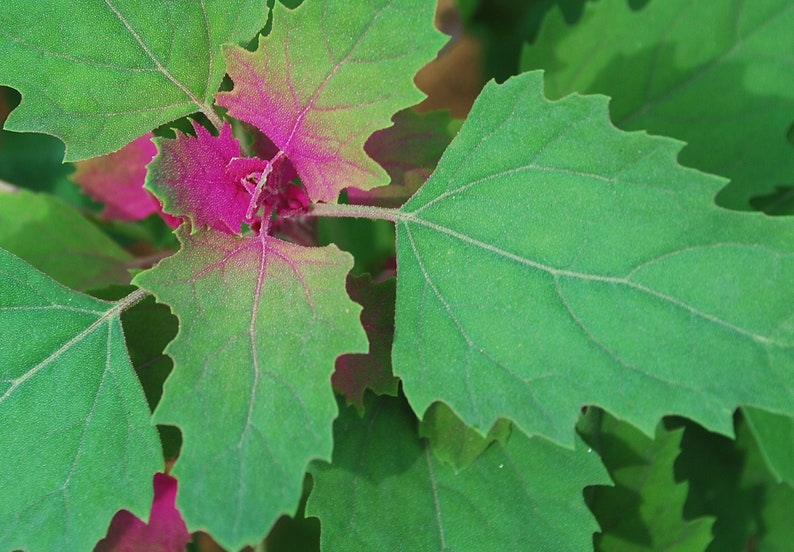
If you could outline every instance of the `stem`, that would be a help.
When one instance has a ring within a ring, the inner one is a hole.
[[[379,219],[394,222],[401,218],[401,213],[396,209],[386,208],[371,206],[354,205],[332,204],[320,203],[313,205],[311,209],[305,216],[330,217]]]
[[[200,104],[200,111],[206,116],[216,129],[216,130],[220,131],[223,125],[223,121],[221,119],[210,105]]]
[[[137,289],[117,302],[116,305],[116,311],[122,312],[127,310],[132,307],[139,302],[149,295],[148,291],[141,289]]]

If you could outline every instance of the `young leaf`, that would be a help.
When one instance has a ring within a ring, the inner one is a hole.
[[[155,473],[154,478],[154,497],[148,524],[125,510],[120,511],[114,517],[109,528],[107,537],[98,543],[93,552],[123,552],[130,551],[183,552],[191,537],[179,512],[175,506],[177,491],[177,481],[171,477],[162,473]]]
[[[595,536],[595,551],[656,551],[683,552],[706,549],[712,538],[711,529],[714,519],[703,517],[692,520],[684,520],[683,511],[688,492],[686,483],[676,482],[674,476],[674,463],[679,454],[683,429],[667,431],[660,423],[652,440],[633,427],[595,409],[590,409],[583,423],[585,441],[596,450],[609,470],[615,486],[594,488],[590,500],[592,510],[601,527],[601,533]]]
[[[554,100],[572,92],[605,94],[613,98],[609,108],[615,125],[627,130],[645,129],[652,133],[674,137],[688,143],[679,156],[681,163],[730,178],[731,182],[720,194],[720,203],[747,210],[749,197],[772,191],[776,185],[793,184],[794,156],[785,135],[794,121],[794,72],[789,68],[794,47],[794,3],[790,0],[759,0],[751,2],[670,0],[649,2],[642,10],[632,10],[626,0],[589,2],[580,21],[570,27],[557,9],[548,16],[535,44],[525,49],[523,69],[547,69],[547,95]]]
[[[783,413],[794,412],[794,330],[791,309],[794,299],[794,221],[718,209],[710,199],[723,181],[679,166],[674,159],[681,143],[617,130],[607,120],[607,98],[572,96],[554,103],[543,98],[541,73],[527,73],[499,85],[488,85],[429,181],[397,214],[399,275],[393,360],[395,375],[402,378],[406,395],[418,413],[438,399],[449,404],[469,424],[484,432],[501,416],[514,420],[523,430],[572,445],[572,427],[582,404],[599,405],[651,435],[661,415],[677,413],[731,435],[731,412],[739,405],[752,405]],[[758,274],[764,274],[764,286],[758,287]]]
[[[465,550],[469,551],[526,550],[582,551],[591,548],[592,533],[598,528],[584,504],[582,486],[609,482],[597,457],[578,440],[575,451],[563,449],[539,438],[531,438],[514,431],[505,447],[495,442],[469,467],[459,472],[433,455],[428,446],[417,438],[415,419],[401,400],[381,395],[376,401],[368,399],[363,419],[353,408],[343,409],[335,425],[333,464],[316,463],[311,467],[315,485],[307,505],[307,515],[320,517],[323,550]]]
[[[231,160],[242,156],[239,143],[232,133],[232,127],[225,122],[216,138],[199,124],[194,123],[196,138],[180,133],[176,139],[156,138],[155,143],[159,152],[148,168],[145,187],[163,202],[163,210],[169,214],[190,219],[194,228],[206,226],[228,233],[239,233],[250,201],[250,194],[240,183],[227,172],[227,166]]]
[[[101,538],[114,513],[121,507],[145,518],[152,500],[152,475],[164,466],[156,431],[150,423],[149,409],[126,352],[119,316],[126,302],[108,303],[66,289],[11,254],[0,249],[0,447],[0,520],[0,550],[88,550]]]
[[[158,299],[170,305],[180,320],[180,332],[166,350],[175,365],[155,414],[156,423],[175,424],[183,431],[183,451],[173,471],[180,484],[178,504],[190,529],[206,528],[221,545],[234,549],[260,541],[281,513],[293,513],[299,503],[306,464],[313,458],[329,458],[332,447],[332,422],[337,412],[330,381],[335,358],[342,353],[366,349],[366,338],[358,320],[361,307],[349,300],[344,289],[345,276],[352,266],[352,258],[334,247],[304,248],[264,235],[242,238],[210,230],[190,234],[184,226],[177,231],[183,250],[136,277],[134,282],[153,292]]]
[[[160,213],[169,225],[175,228],[180,220],[163,213],[158,200],[143,188],[147,172],[146,167],[157,153],[157,148],[151,140],[153,134],[147,133],[131,142],[118,151],[107,155],[76,163],[76,171],[71,177],[91,198],[103,204],[105,208],[102,213],[102,217],[107,220],[137,221],[141,220],[154,213]]]
[[[112,284],[130,282],[126,264],[132,259],[129,254],[72,207],[49,195],[33,193],[20,189],[13,191],[0,191],[0,247],[15,254],[64,285],[78,290],[97,289]]]
[[[22,93],[23,103],[9,116],[6,126],[9,130],[41,132],[57,136],[67,144],[66,160],[85,159],[117,150],[135,138],[162,124],[197,111],[219,122],[211,104],[225,71],[219,47],[226,42],[247,42],[264,26],[267,14],[266,2],[262,0],[183,0],[141,3],[133,0],[92,0],[33,2],[25,0],[13,0],[0,10],[0,83],[14,87]]]
[[[276,23],[268,36],[260,38],[258,51],[252,53],[238,47],[228,47],[224,53],[234,89],[217,95],[218,104],[229,109],[229,114],[254,125],[264,132],[291,161],[313,201],[333,202],[344,187],[355,186],[364,190],[388,183],[387,175],[364,151],[364,144],[373,131],[387,126],[393,113],[421,101],[422,96],[411,81],[414,74],[435,56],[444,39],[433,27],[434,2],[427,0],[386,0],[343,2],[317,0],[304,3],[292,13],[277,5]]]
[[[359,277],[350,276],[347,281],[347,289],[351,298],[363,306],[361,321],[369,340],[369,350],[367,354],[348,354],[338,357],[332,380],[334,388],[345,396],[348,402],[363,408],[363,399],[366,389],[371,389],[377,394],[397,395],[398,380],[391,373],[391,347],[393,338],[394,308],[396,283],[394,277],[382,282],[373,282],[369,274]]]
[[[744,408],[743,412],[746,423],[752,432],[768,468],[777,482],[784,481],[794,489],[794,419],[790,416],[784,416],[753,408]]]

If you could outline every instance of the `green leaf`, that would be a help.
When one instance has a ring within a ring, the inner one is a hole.
[[[427,438],[432,451],[438,459],[452,465],[456,470],[460,470],[470,465],[494,441],[498,441],[504,446],[511,433],[511,423],[507,420],[501,419],[496,422],[485,437],[481,435],[458,418],[450,408],[443,403],[437,402],[430,407],[420,422],[418,433],[420,437]]]
[[[268,10],[263,0],[182,0],[143,3],[137,0],[92,0],[33,2],[26,0],[10,0],[0,12],[0,83],[14,87],[23,94],[22,104],[9,116],[6,127],[10,130],[42,132],[56,136],[67,143],[66,160],[77,160],[96,156],[116,150],[157,126],[197,111],[217,120],[211,101],[226,71],[219,47],[226,42],[248,42],[265,23]]]
[[[713,519],[701,518],[691,521],[683,519],[683,510],[689,487],[674,480],[674,463],[679,454],[683,429],[665,430],[662,424],[657,427],[655,438],[650,439],[634,428],[596,409],[590,409],[582,424],[585,441],[599,453],[615,483],[615,487],[595,487],[591,495],[590,506],[603,532],[595,537],[595,550],[600,551],[674,551],[683,552],[703,550],[710,544]]]
[[[396,215],[399,269],[393,366],[413,407],[420,413],[440,399],[483,434],[500,416],[513,420],[525,432],[544,435],[559,443],[573,444],[572,428],[582,404],[596,404],[652,435],[661,416],[678,412],[720,432],[732,434],[731,413],[740,404],[782,413],[794,411],[794,319],[791,307],[794,303],[794,221],[720,209],[710,201],[722,180],[680,167],[674,159],[681,143],[616,130],[607,119],[607,98],[573,96],[554,103],[541,96],[542,75],[528,72],[501,85],[488,84],[431,179]]]
[[[218,104],[227,108],[232,116],[256,126],[288,157],[313,201],[335,202],[342,189],[352,185],[364,190],[389,183],[386,172],[364,152],[365,142],[374,131],[388,126],[393,113],[422,101],[423,95],[413,83],[413,75],[436,56],[445,39],[433,26],[434,2],[427,0],[360,0],[341,2],[334,0],[312,0],[287,14],[279,5],[275,9],[275,23],[270,35],[260,38],[257,52],[250,52],[238,47],[227,47],[224,52],[234,89],[218,94]]]
[[[32,193],[24,190],[6,191],[0,190],[0,246],[18,256],[66,286],[80,290],[101,288],[113,284],[128,283],[130,278],[126,267],[132,257],[100,230],[72,207],[49,195]]]
[[[676,462],[676,478],[687,482],[690,489],[684,511],[685,517],[692,518],[707,515],[717,517],[713,529],[713,540],[706,552],[745,552],[749,550],[787,551],[794,536],[794,526],[789,522],[794,506],[794,493],[789,485],[777,482],[766,466],[765,459],[747,424],[740,419],[736,428],[737,439],[733,440],[706,431],[687,420],[681,446],[682,451]]]
[[[344,409],[335,425],[335,444],[332,464],[314,463],[312,469],[315,485],[307,505],[307,515],[320,517],[323,550],[370,550],[393,551],[416,550],[527,550],[582,551],[590,548],[592,536],[597,527],[585,506],[582,494],[582,486],[609,482],[597,457],[578,440],[575,451],[563,449],[539,438],[528,438],[519,432],[513,432],[506,446],[494,443],[472,465],[460,472],[436,458],[416,434],[416,420],[402,400],[384,396],[366,402],[366,414],[362,419],[352,407]]]
[[[299,503],[306,465],[313,458],[329,458],[332,448],[332,425],[337,409],[330,383],[335,358],[342,353],[365,350],[367,341],[358,319],[361,308],[346,297],[345,278],[353,259],[333,246],[308,249],[266,236],[239,238],[209,229],[190,235],[184,224],[177,233],[184,249],[135,278],[135,283],[153,292],[158,300],[169,305],[180,320],[180,331],[165,351],[174,359],[174,368],[155,414],[156,423],[177,425],[183,433],[183,450],[172,473],[179,479],[178,505],[190,530],[207,529],[222,546],[234,549],[260,541],[281,514],[294,513]]]
[[[784,481],[794,488],[794,417],[780,415],[753,408],[745,408],[743,411],[746,423],[753,434],[768,468],[777,482]]]
[[[794,182],[794,152],[786,137],[794,117],[794,72],[791,67],[791,53],[794,49],[794,4],[793,0],[713,1],[669,0],[651,2],[642,10],[632,11],[627,0],[604,0],[588,3],[581,21],[570,27],[557,9],[549,15],[535,44],[524,51],[523,69],[547,69],[547,94],[552,100],[573,92],[605,94],[613,98],[610,108],[614,124],[626,130],[645,129],[652,133],[674,137],[688,143],[679,156],[680,163],[730,178],[731,182],[719,196],[720,203],[734,208],[749,209],[748,198]]]
[[[173,366],[171,359],[162,351],[176,335],[178,328],[178,322],[166,305],[156,303],[154,297],[148,296],[124,312],[121,319],[130,359],[140,382],[147,400],[150,410],[154,410],[162,395],[163,385]],[[169,460],[177,457],[181,443],[181,436],[177,428],[170,426],[157,426],[165,458]],[[136,289],[132,286],[112,286],[101,290],[92,291],[92,296],[107,300],[119,300]]]
[[[122,507],[146,519],[152,499],[152,476],[164,466],[157,435],[150,421],[149,409],[126,352],[119,314],[141,294],[134,294],[119,303],[108,303],[66,289],[11,254],[0,249],[0,429],[0,489],[0,550],[89,550],[103,536],[113,514]]]

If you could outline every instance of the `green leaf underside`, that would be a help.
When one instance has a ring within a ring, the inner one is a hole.
[[[149,409],[126,352],[119,316],[119,306],[70,291],[7,252],[0,250],[0,432],[0,520],[0,550],[89,550],[100,539],[116,510],[124,508],[145,519],[152,501],[152,475],[164,466],[155,428],[150,423]]]
[[[9,192],[0,192],[0,246],[23,259],[67,287],[80,290],[97,289],[113,284],[127,283],[129,279],[126,263],[131,260],[130,255],[73,208],[50,195],[32,193],[24,190]]]
[[[743,409],[746,422],[753,434],[769,470],[778,482],[783,481],[794,489],[794,418],[768,412],[753,408]]]
[[[179,479],[178,505],[190,529],[207,529],[222,546],[234,549],[260,541],[281,514],[294,512],[299,502],[306,465],[313,458],[329,458],[332,448],[332,421],[338,413],[330,383],[335,358],[342,353],[366,350],[367,340],[358,320],[361,307],[349,300],[345,292],[345,278],[353,259],[333,246],[309,249],[268,237],[238,238],[209,229],[190,235],[184,224],[177,233],[183,250],[135,278],[135,283],[154,293],[158,300],[169,305],[180,320],[180,332],[166,350],[175,365],[155,414],[156,423],[177,425],[183,433],[183,451],[172,473]]]
[[[335,442],[333,464],[313,463],[314,488],[307,504],[307,515],[320,517],[323,550],[374,550],[393,551],[416,550],[531,550],[578,551],[590,549],[593,532],[598,528],[584,504],[582,486],[609,482],[597,456],[578,440],[575,451],[563,449],[539,438],[530,439],[518,432],[513,433],[505,447],[494,443],[468,469],[458,472],[451,466],[438,460],[416,435],[416,420],[401,400],[382,395],[377,401],[366,401],[367,413],[362,419],[352,407],[343,410],[335,425]]]
[[[292,13],[277,5],[272,33],[260,39],[257,51],[252,53],[237,47],[226,48],[225,53],[229,74],[234,83],[233,91],[218,94],[218,104],[227,108],[232,116],[255,125],[291,160],[312,201],[334,202],[342,188],[354,186],[365,190],[389,183],[387,173],[363,151],[365,142],[374,131],[389,126],[393,113],[417,103],[424,97],[413,83],[413,77],[421,67],[433,60],[446,38],[433,27],[434,2],[423,0],[357,0],[353,2],[338,2],[334,0],[314,0],[303,4]]]
[[[488,85],[430,180],[401,210],[397,221],[399,275],[393,364],[412,406],[421,413],[435,400],[447,402],[466,422],[484,432],[500,417],[510,418],[529,434],[539,433],[561,443],[572,444],[572,428],[582,404],[597,404],[651,435],[662,414],[678,413],[725,434],[732,434],[731,413],[737,405],[751,405],[788,414],[794,409],[792,373],[794,270],[792,221],[718,209],[710,200],[722,180],[677,166],[675,158],[680,142],[615,130],[607,120],[607,98],[573,96],[555,103],[542,98],[542,74],[529,72],[502,85]],[[764,274],[764,287],[758,287],[758,274]]]
[[[6,126],[9,130],[41,132],[57,136],[67,144],[66,160],[77,160],[96,156],[116,150],[155,127],[196,111],[214,114],[210,105],[226,69],[219,49],[226,42],[247,42],[264,25],[267,14],[266,2],[259,0],[178,0],[167,2],[143,3],[132,0],[30,2],[26,0],[5,2],[0,17],[0,83],[14,87],[23,94],[22,104],[10,115]]]
[[[615,486],[594,488],[591,500],[591,507],[601,527],[601,533],[595,537],[595,551],[652,551],[685,552],[706,549],[712,539],[711,530],[714,518],[684,519],[683,512],[688,492],[688,484],[675,481],[674,464],[679,454],[683,429],[668,431],[660,424],[657,428],[654,440],[650,439],[634,428],[592,408],[585,419],[585,433],[583,437],[599,454],[609,470]]]
[[[547,94],[552,100],[573,92],[606,94],[612,98],[610,109],[614,123],[625,130],[644,129],[656,134],[674,137],[688,143],[679,156],[681,163],[730,178],[732,182],[720,193],[719,202],[735,208],[749,209],[748,198],[772,191],[776,185],[794,184],[794,151],[785,136],[794,118],[794,73],[790,59],[794,46],[794,3],[790,0],[715,0],[707,2],[676,0],[649,3],[641,10],[633,11],[626,0],[608,0],[588,3],[580,21],[570,27],[557,9],[548,16],[535,44],[525,50],[522,66],[526,69],[547,69]]]

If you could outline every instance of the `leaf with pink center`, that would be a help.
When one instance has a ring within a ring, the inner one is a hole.
[[[96,545],[94,552],[122,552],[144,550],[152,552],[179,552],[184,550],[191,537],[180,514],[175,505],[177,490],[177,480],[162,473],[155,473],[154,478],[154,497],[149,522],[146,523],[126,510],[119,511],[112,520],[106,537]]]
[[[178,503],[189,529],[207,529],[221,546],[235,550],[261,540],[281,514],[293,514],[300,503],[306,466],[314,458],[330,459],[332,447],[332,423],[338,412],[330,380],[336,358],[341,354],[366,350],[366,337],[359,321],[360,306],[352,302],[345,292],[345,277],[354,263],[350,255],[334,247],[303,247],[276,239],[264,233],[246,238],[202,229],[191,235],[184,227],[177,230],[182,250],[135,277],[135,283],[153,293],[158,300],[169,305],[180,321],[179,334],[165,350],[175,363],[154,416],[156,423],[178,425],[184,438],[181,454],[173,470],[180,483]]]
[[[206,226],[228,233],[240,233],[250,201],[251,194],[234,175],[227,172],[227,166],[234,159],[242,156],[239,143],[232,133],[231,125],[225,123],[217,137],[213,136],[202,126],[194,123],[196,137],[178,133],[177,139],[156,138],[154,142],[160,152],[149,165],[146,180],[146,188],[157,196],[163,203],[163,209],[166,213],[190,219],[193,229]]]
[[[445,38],[433,26],[435,2],[414,0],[389,0],[341,2],[323,0],[304,3],[293,12],[277,5],[276,22],[270,35],[260,38],[259,48],[253,53],[235,46],[226,47],[227,70],[234,83],[234,90],[217,94],[217,103],[229,110],[229,114],[261,129],[291,161],[313,201],[334,202],[342,189],[352,186],[365,190],[389,183],[388,174],[364,151],[364,144],[373,132],[389,125],[391,115],[422,100],[422,96],[411,80],[419,69],[434,58]]]
[[[135,221],[143,219],[154,213],[159,213],[171,227],[177,227],[180,221],[162,212],[160,204],[154,196],[143,187],[146,176],[146,165],[151,162],[158,150],[151,140],[152,134],[148,133],[141,136],[114,153],[76,163],[76,171],[71,177],[85,193],[105,206],[101,216],[107,220]]]

